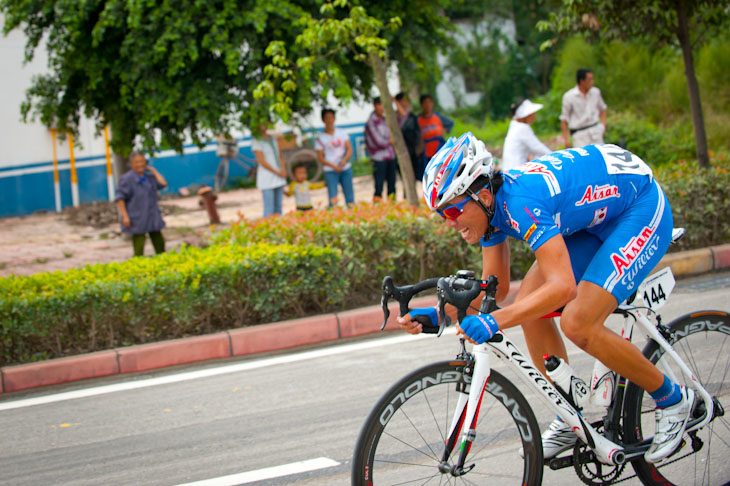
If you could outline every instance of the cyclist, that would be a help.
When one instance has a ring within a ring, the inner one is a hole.
[[[554,152],[521,165],[505,173],[494,172],[492,157],[483,144],[468,132],[457,139],[451,138],[429,163],[424,174],[423,187],[426,203],[470,244],[482,244],[483,275],[497,275],[500,283],[497,299],[504,299],[509,289],[509,236],[526,241],[535,253],[536,260],[524,278],[514,302],[490,314],[468,315],[456,329],[473,343],[483,343],[501,329],[522,325],[533,363],[544,373],[543,354],[553,354],[567,360],[566,348],[554,322],[540,317],[564,306],[560,323],[563,333],[574,343],[613,370],[645,389],[656,401],[656,434],[645,457],[648,462],[658,462],[670,455],[680,443],[695,399],[693,391],[674,383],[645,358],[635,346],[604,326],[605,319],[634,291],[665,253],[671,240],[673,221],[670,207],[650,168],[637,156],[614,145],[593,145]],[[558,417],[543,434],[544,457],[551,458],[574,445],[577,437],[568,425]],[[414,334],[421,332],[423,326],[411,318],[416,315],[427,315],[436,326],[438,317],[434,308],[419,308],[398,319],[402,329]]]

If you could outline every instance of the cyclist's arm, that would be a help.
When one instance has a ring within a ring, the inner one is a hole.
[[[576,296],[576,284],[571,265],[569,254],[562,236],[558,234],[549,239],[535,251],[539,273],[545,282],[534,291],[519,301],[496,311],[492,315],[499,325],[501,330],[519,325],[523,322],[539,318],[563,306]]]

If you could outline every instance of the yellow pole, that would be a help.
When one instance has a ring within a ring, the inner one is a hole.
[[[58,163],[56,141],[56,128],[51,128],[52,141],[53,149],[53,168],[54,188],[55,206],[56,212],[61,212],[60,182],[58,168]]]
[[[72,191],[72,201],[74,208],[79,206],[78,182],[75,163],[73,135],[70,132],[68,136],[69,138],[70,162],[71,181]]]
[[[114,201],[115,197],[113,174],[110,149],[109,139],[108,126],[104,126],[104,134],[106,151],[107,173],[107,184],[109,201]]]

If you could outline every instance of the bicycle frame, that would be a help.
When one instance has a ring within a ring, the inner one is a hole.
[[[500,331],[493,339],[480,345],[475,345],[472,350],[473,362],[473,370],[468,398],[464,393],[460,395],[450,429],[443,457],[444,464],[451,454],[459,436],[461,436],[460,457],[452,469],[458,472],[467,472],[470,468],[464,469],[464,464],[471,445],[476,436],[476,419],[484,391],[487,386],[491,370],[490,350],[528,380],[532,385],[551,405],[554,410],[564,421],[570,425],[578,437],[593,450],[598,460],[604,464],[619,465],[645,453],[651,443],[651,438],[645,438],[642,442],[626,447],[613,442],[602,435],[578,412],[516,346]],[[693,388],[704,401],[706,411],[704,416],[690,421],[686,427],[687,432],[703,427],[712,419],[714,412],[714,404],[712,398],[658,330],[657,326],[652,324],[638,307],[625,305],[619,308],[624,317],[624,324],[621,335],[630,342],[635,322],[639,324],[648,334],[680,368],[683,374],[689,378]],[[669,367],[665,371],[676,384],[677,378]],[[532,439],[524,436],[529,430],[520,428],[520,432],[526,440]],[[619,377],[615,382],[615,388],[625,379]],[[513,416],[519,421],[519,411],[513,410]]]

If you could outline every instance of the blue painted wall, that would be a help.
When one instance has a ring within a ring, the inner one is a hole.
[[[40,210],[55,211],[52,160],[39,163],[0,169],[0,217],[23,216]],[[220,159],[216,154],[215,150],[199,151],[191,146],[186,146],[188,153],[154,158],[151,162],[165,177],[169,185],[162,193],[176,193],[180,188],[195,184],[214,185],[214,178]],[[106,162],[104,156],[80,158],[76,160],[80,203],[108,200],[106,176]],[[72,206],[70,168],[59,169],[59,175],[62,207]],[[229,167],[229,181],[246,175],[245,170],[233,162]],[[362,144],[363,132],[350,133],[350,139],[353,149],[353,161],[357,152],[358,139]],[[249,145],[251,138],[239,139],[244,145],[240,149],[241,154],[250,159],[254,157]],[[364,124],[350,124],[338,128],[364,128]],[[69,159],[59,160],[59,165],[68,164]],[[79,167],[79,164],[94,164],[87,167]],[[208,146],[215,149],[215,143]]]

